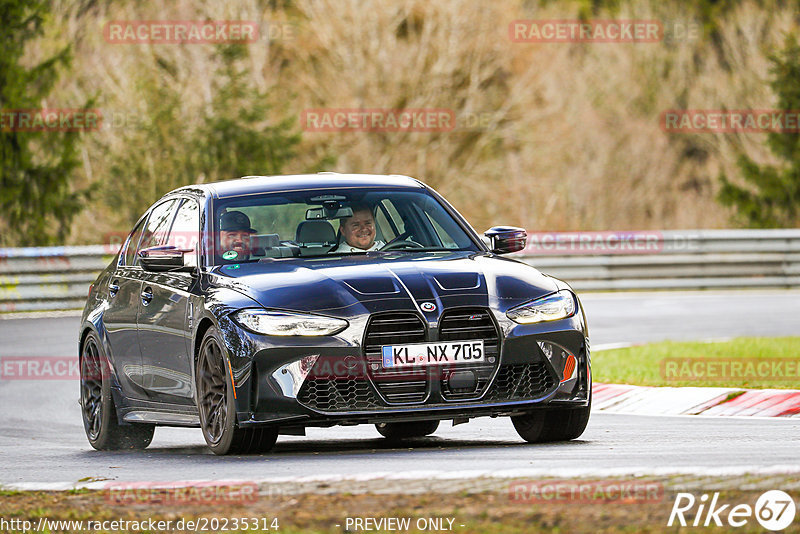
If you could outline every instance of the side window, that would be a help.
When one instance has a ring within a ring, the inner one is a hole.
[[[435,231],[439,238],[445,248],[458,248],[458,245],[453,239],[448,232],[446,232],[442,226],[432,217],[430,213],[426,212],[426,215],[428,219],[433,226]]]
[[[397,235],[387,219],[384,210],[380,207],[376,210],[375,219],[376,225],[384,239],[386,242],[393,240]]]
[[[185,265],[190,266],[197,266],[197,259],[199,243],[199,207],[197,202],[188,199],[183,201],[176,214],[174,222],[166,244],[185,250],[192,250],[185,254]]]
[[[392,201],[388,199],[384,199],[378,203],[375,215],[376,225],[380,230],[385,241],[391,241],[401,234],[405,232],[405,225],[403,220]]]
[[[135,255],[142,233],[142,231],[146,222],[146,218],[143,218],[132,232],[125,248],[123,264],[126,265],[133,265],[135,262]]]
[[[148,220],[147,224],[137,251],[145,249],[150,247],[164,245],[166,242],[175,206],[177,201],[173,199],[157,205],[152,211]]]
[[[439,242],[432,245],[434,246],[442,246],[449,249],[468,248],[472,245],[468,235],[461,228],[453,217],[449,216],[439,203],[432,198],[430,198],[416,207],[425,219],[422,223],[425,227],[426,233],[431,233],[430,239]]]
[[[393,202],[388,199],[381,202],[381,208],[385,208],[389,218],[391,219],[391,225],[393,229],[397,231],[397,235],[401,234],[405,232],[405,225],[404,221]]]

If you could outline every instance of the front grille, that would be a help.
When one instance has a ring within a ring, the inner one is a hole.
[[[420,403],[424,401],[428,394],[427,372],[425,368],[415,369],[382,369],[381,346],[388,345],[422,343],[426,341],[426,332],[425,323],[416,314],[409,312],[394,312],[372,316],[367,326],[363,345],[369,373],[377,389],[389,404],[399,404]]]
[[[485,361],[479,365],[469,364],[443,369],[440,381],[442,396],[445,400],[464,400],[480,397],[486,389],[499,362],[499,337],[497,329],[490,313],[487,309],[479,308],[460,308],[445,312],[440,319],[439,326],[439,341],[465,341],[482,339],[484,343]],[[475,387],[466,390],[452,389],[449,384],[449,378],[452,373],[461,370],[469,370],[475,374],[476,382]]]
[[[309,408],[329,412],[368,410],[379,410],[399,405],[422,404],[431,408],[459,402],[474,404],[540,399],[555,389],[558,384],[558,378],[552,368],[545,362],[510,364],[500,365],[500,335],[490,311],[484,308],[458,308],[445,311],[439,320],[438,341],[466,341],[480,339],[484,342],[485,362],[478,365],[460,363],[455,365],[406,369],[382,369],[381,347],[387,345],[422,343],[427,342],[426,323],[413,312],[380,313],[371,317],[366,328],[363,345],[369,377],[362,375],[349,377],[325,376],[318,362],[298,393],[298,401]],[[472,371],[475,376],[475,386],[456,389],[450,387],[450,375],[455,372]],[[431,380],[440,387],[441,400],[429,399]]]
[[[533,399],[543,396],[557,385],[557,379],[544,363],[502,365],[485,400],[500,401],[512,400]]]
[[[302,404],[310,408],[330,412],[335,412],[380,409],[385,408],[385,404],[379,397],[368,381],[361,377],[347,379],[317,376],[306,381],[298,393],[297,399]],[[487,394],[480,402],[503,402],[519,400],[531,400],[543,397],[559,383],[544,363],[504,365],[501,367]],[[398,382],[395,390],[390,383],[386,389],[389,395],[401,395],[404,383]]]

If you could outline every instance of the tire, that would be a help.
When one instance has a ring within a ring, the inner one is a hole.
[[[235,402],[229,370],[223,344],[216,329],[212,326],[205,334],[197,357],[196,372],[197,403],[202,431],[208,447],[217,455],[258,453],[270,451],[277,440],[278,428],[266,427],[242,428],[237,424]]]
[[[110,364],[103,351],[102,346],[96,334],[92,332],[85,338],[80,359],[80,385],[81,395],[80,402],[84,428],[90,445],[97,450],[118,450],[145,449],[152,441],[155,425],[140,423],[128,424],[120,424],[111,392],[111,383]]]
[[[569,441],[577,438],[584,432],[590,416],[591,406],[591,398],[588,406],[577,408],[556,408],[539,410],[511,418],[517,433],[526,441],[530,443],[536,443],[562,441]]]
[[[434,433],[437,429],[439,425],[439,420],[434,421],[409,422],[387,423],[380,423],[375,425],[377,430],[383,437],[393,440],[400,440],[427,436]]]

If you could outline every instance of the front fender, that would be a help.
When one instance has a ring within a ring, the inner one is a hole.
[[[192,308],[191,319],[192,325],[190,338],[192,353],[196,364],[199,348],[206,331],[212,326],[216,328],[222,338],[223,344],[223,353],[233,375],[234,392],[237,404],[237,411],[242,402],[249,403],[249,397],[240,391],[246,391],[252,364],[252,352],[247,356],[246,352],[238,349],[242,344],[237,328],[229,317],[231,313],[243,308],[262,307],[258,302],[238,291],[225,287],[211,287],[206,290],[204,297],[193,296],[190,301]],[[196,365],[192,365],[191,372],[192,384],[196,402]]]

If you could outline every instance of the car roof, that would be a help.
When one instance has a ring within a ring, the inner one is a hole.
[[[426,187],[419,181],[411,177],[400,175],[352,174],[343,174],[328,172],[322,172],[315,174],[309,174],[274,176],[247,176],[239,179],[205,184],[198,184],[179,188],[171,193],[183,192],[197,194],[201,192],[208,194],[216,198],[225,198],[246,195],[263,193],[338,188],[387,187],[417,189]]]

